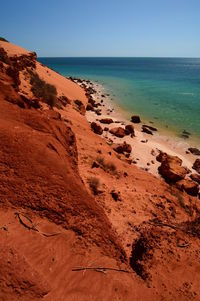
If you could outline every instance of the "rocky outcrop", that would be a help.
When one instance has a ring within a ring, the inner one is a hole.
[[[140,123],[141,121],[140,116],[136,115],[132,115],[134,116],[131,116],[131,122],[136,123]]]
[[[200,159],[196,159],[194,163],[192,168],[198,172],[200,175]]]
[[[197,196],[199,189],[199,185],[193,181],[192,181],[188,179],[184,179],[179,181],[176,183],[177,188],[183,191],[186,191],[189,195],[196,196]]]
[[[6,51],[5,52],[4,48],[0,48],[0,62],[2,62],[6,64],[10,64],[11,63]]]
[[[19,86],[21,82],[19,76],[19,71],[16,67],[10,66],[8,66],[6,70],[6,74],[10,77],[12,78],[13,82],[13,88],[18,92],[19,90]]]
[[[103,132],[103,130],[101,126],[95,122],[92,122],[91,124],[91,128],[93,131],[95,133],[99,135],[101,135]]]
[[[120,127],[114,127],[116,128],[112,128],[110,131],[110,133],[117,137],[122,138],[125,136],[126,136],[126,132],[124,128]]]

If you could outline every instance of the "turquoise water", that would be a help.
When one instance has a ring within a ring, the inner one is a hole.
[[[107,91],[116,102],[120,106],[131,114],[138,114],[148,121],[153,121],[155,125],[165,128],[174,132],[179,136],[184,129],[191,133],[191,138],[196,138],[200,141],[200,59],[190,58],[39,58],[39,61],[66,76],[73,76],[95,80],[103,84]]]

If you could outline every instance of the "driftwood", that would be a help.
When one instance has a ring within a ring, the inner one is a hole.
[[[37,232],[46,237],[50,237],[55,236],[61,234],[61,232],[55,233],[48,233],[42,232],[38,229],[36,227],[33,223],[31,219],[27,216],[20,212],[16,212],[15,215],[17,217],[18,217],[20,223],[26,228],[30,230],[36,231]],[[27,219],[27,224],[23,219],[23,218]],[[29,225],[28,226],[28,221],[31,224]]]
[[[81,271],[92,270],[97,272],[101,272],[106,274],[106,273],[108,270],[113,271],[121,272],[126,273],[135,273],[132,271],[127,270],[123,269],[119,269],[110,267],[93,267],[83,266],[79,266],[81,267],[76,267],[72,268],[72,271]]]

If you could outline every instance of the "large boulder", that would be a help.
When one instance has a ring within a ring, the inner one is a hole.
[[[177,188],[183,191],[186,191],[189,195],[196,196],[198,195],[199,187],[199,185],[193,181],[192,181],[188,179],[184,179],[179,181],[176,183]]]
[[[184,179],[188,171],[187,170],[187,169],[181,166],[176,164],[177,163],[170,163],[166,161],[161,164],[161,165],[158,169],[159,172],[167,182],[174,183],[180,180]]]
[[[126,135],[125,129],[121,127],[114,127],[116,128],[112,128],[110,131],[110,133],[117,137],[122,138]]]
[[[101,126],[95,122],[92,122],[91,124],[91,128],[93,131],[95,133],[99,135],[101,135],[103,132],[103,130]]]
[[[176,156],[172,156],[164,152],[160,151],[156,158],[157,161],[162,163],[163,162],[167,160],[169,162],[174,162],[178,164],[179,165],[183,164],[182,163],[182,160],[180,158]]]
[[[161,162],[161,164],[158,169],[159,172],[162,176],[167,182],[174,183],[185,178],[186,174],[188,173],[188,169],[182,166],[181,167],[182,161],[182,160],[176,156],[171,156],[165,153],[161,152],[160,153],[157,157],[157,161]]]
[[[140,117],[137,115],[133,115],[131,118],[131,122],[136,123],[140,123],[141,121]]]
[[[196,159],[194,163],[192,168],[195,169],[200,175],[200,159]]]

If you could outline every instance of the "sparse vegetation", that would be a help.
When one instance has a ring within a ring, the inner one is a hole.
[[[105,162],[105,159],[102,157],[97,157],[96,161],[97,161],[102,169],[107,172],[112,172],[110,173],[115,174],[117,170],[115,164],[112,162]]]
[[[52,85],[47,83],[39,77],[37,73],[32,72],[30,73],[31,77],[30,84],[32,85],[31,90],[35,97],[40,98],[45,102],[52,108],[56,104],[56,100],[57,92],[56,87]]]
[[[6,38],[0,37],[0,41],[8,42],[8,40],[4,39]]]
[[[184,201],[183,195],[182,193],[170,187],[169,192],[170,190],[171,195],[175,197],[177,200],[179,204],[185,211],[188,215],[192,217],[193,215],[194,208],[193,207],[191,200],[189,200],[189,202],[185,200]]]
[[[100,183],[99,179],[96,177],[92,177],[88,179],[88,182],[91,190],[96,196],[99,192],[99,189]]]

